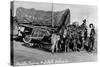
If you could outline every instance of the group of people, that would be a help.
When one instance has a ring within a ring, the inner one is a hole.
[[[96,32],[95,34],[95,28],[93,24],[89,24],[89,26],[86,25],[86,19],[84,19],[82,24],[80,25],[79,25],[76,23],[71,24],[67,25],[65,25],[58,31],[54,31],[52,32],[50,38],[51,42],[52,46],[51,44],[51,50],[53,54],[56,50],[56,52],[61,51],[69,52],[70,51],[78,51],[85,50],[89,52],[92,52],[94,49],[93,50],[95,41],[95,36]],[[23,33],[24,29],[25,28],[21,27],[23,28],[19,27],[19,31]],[[19,32],[18,37],[19,35],[22,36]]]
[[[84,19],[83,22],[83,24],[79,26],[80,25],[75,24],[71,24],[63,27],[61,31],[57,32],[53,32],[51,36],[51,45],[52,43],[51,50],[53,54],[55,51],[57,52],[62,50],[66,52],[68,52],[72,50],[73,51],[78,51],[85,50],[89,52],[92,52],[94,47],[95,39],[95,32],[94,25],[93,24],[89,24],[89,26],[86,25],[86,19]]]

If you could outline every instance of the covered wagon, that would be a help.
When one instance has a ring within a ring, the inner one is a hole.
[[[30,43],[32,39],[36,40],[40,40],[40,42],[43,38],[47,36],[47,37],[51,35],[52,33],[52,31],[56,31],[60,32],[64,26],[68,25],[69,23],[70,25],[70,10],[68,9],[61,11],[55,11],[57,12],[49,11],[37,10],[33,8],[32,9],[28,9],[20,7],[18,8],[17,8],[16,12],[17,22],[18,20],[18,25],[25,28],[23,37],[23,41],[26,43]]]

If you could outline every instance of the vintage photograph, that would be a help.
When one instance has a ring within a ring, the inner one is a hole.
[[[98,29],[98,7],[93,5],[70,4],[54,3],[38,2],[34,2],[16,1],[12,1],[11,4],[10,13],[11,11],[11,20],[10,24],[11,31],[10,35],[11,39],[11,58],[10,56],[11,61],[11,65],[16,66],[26,66],[35,65],[54,64],[68,63],[89,62],[96,62],[97,60],[97,50],[98,38],[97,33]]]

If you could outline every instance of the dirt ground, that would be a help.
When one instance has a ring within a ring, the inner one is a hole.
[[[89,61],[93,62],[91,61],[97,61],[97,53],[95,51],[91,53],[86,52],[86,51],[75,52],[71,52],[63,53],[65,52],[59,53],[55,53],[53,54],[50,52],[43,51],[35,48],[29,48],[21,45],[24,43],[21,42],[13,41],[14,43],[14,65],[33,65],[46,64],[61,63],[65,63],[80,62],[91,62]]]

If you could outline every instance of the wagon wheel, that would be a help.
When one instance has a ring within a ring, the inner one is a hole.
[[[24,43],[30,43],[31,42],[31,38],[30,35],[26,35],[23,39]]]

